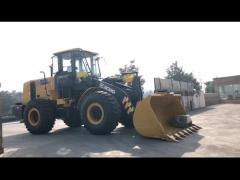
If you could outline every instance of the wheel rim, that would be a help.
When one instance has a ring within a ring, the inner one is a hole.
[[[101,123],[104,117],[104,111],[102,106],[98,103],[93,103],[89,105],[87,109],[87,118],[92,124],[96,125]]]
[[[35,108],[34,108],[30,109],[30,110],[28,114],[28,119],[29,123],[33,126],[35,126],[39,123],[40,119],[40,115],[39,111]]]

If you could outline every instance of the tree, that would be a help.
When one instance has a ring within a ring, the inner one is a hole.
[[[184,72],[183,67],[181,67],[179,66],[177,61],[175,61],[175,62],[171,64],[169,68],[166,70],[167,74],[168,75],[164,78],[171,79],[178,81],[182,81],[189,82],[193,83],[193,87],[198,91],[202,88],[200,84],[195,77],[194,77],[192,73],[188,73]]]
[[[121,68],[119,68],[119,71],[122,75],[122,73],[126,73],[139,72],[139,68],[135,65],[135,60],[130,61],[130,64],[123,65],[125,66]]]
[[[213,83],[213,81],[209,81],[204,83],[206,85],[205,90],[206,93],[214,93],[215,91]]]
[[[10,115],[11,113],[11,109],[12,105],[13,105],[18,102],[21,102],[21,98],[22,94],[21,92],[11,91],[13,92],[5,91],[1,91],[0,94],[0,115]]]
[[[135,60],[131,60],[129,64],[124,65],[124,67],[120,68],[119,69],[120,74],[126,73],[130,73],[137,72],[138,74],[139,70],[139,67],[135,65]],[[142,85],[146,82],[145,79],[142,78],[142,76],[139,77],[141,77],[140,82],[141,82],[141,86],[144,86]]]

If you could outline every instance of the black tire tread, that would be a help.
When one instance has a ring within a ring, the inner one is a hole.
[[[85,97],[82,103],[81,114],[81,119],[83,120],[84,124],[88,130],[89,131],[93,134],[103,135],[104,134],[108,134],[115,129],[118,124],[118,119],[119,121],[121,112],[120,110],[120,106],[118,102],[114,96],[107,92],[103,91],[96,91]],[[105,127],[101,129],[94,129],[90,128],[84,117],[85,117],[86,112],[84,112],[84,106],[90,98],[95,97],[99,97],[99,96],[104,99],[107,99],[108,104],[109,102],[109,107],[111,108],[111,112],[107,115],[110,116],[110,117],[106,123],[107,123]]]
[[[30,133],[35,134],[44,134],[50,132],[53,127],[55,123],[55,106],[53,102],[49,100],[38,99],[36,100],[31,100],[27,105],[24,111],[24,122],[25,126]],[[31,126],[31,124],[27,122],[29,121],[27,120],[28,116],[28,110],[29,110],[33,107],[34,107],[39,110],[42,122],[40,127],[36,128]]]
[[[133,117],[131,116],[126,115],[126,113],[124,112],[122,112],[121,119],[119,121],[121,124],[127,128],[134,128],[133,119]]]
[[[72,128],[74,128],[81,127],[82,123],[81,118],[80,120],[80,115],[77,110],[76,113],[73,109],[70,113],[70,117],[66,117],[62,118],[63,122],[68,126]]]

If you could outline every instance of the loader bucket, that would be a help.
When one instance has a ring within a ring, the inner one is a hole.
[[[170,121],[175,117],[179,115],[186,115],[186,112],[181,102],[181,97],[180,95],[165,93],[160,94],[155,94],[144,99],[138,102],[133,116],[133,121],[136,131],[145,137],[162,139],[169,141],[177,141],[194,132],[195,132],[201,128],[193,124],[189,125],[189,127],[183,128],[175,127],[171,126]]]

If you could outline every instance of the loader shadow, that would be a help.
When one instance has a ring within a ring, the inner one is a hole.
[[[111,135],[92,135],[84,128],[75,128],[77,129],[66,128],[58,129],[46,135],[32,135],[27,133],[4,137],[3,142],[6,149],[16,149],[13,153],[7,156],[14,157],[127,157],[131,156],[136,157],[180,157],[189,152],[193,152],[200,146],[199,141],[204,137],[198,134],[193,134],[187,137],[178,143],[169,142],[153,139],[148,139],[141,136],[133,129],[128,129],[123,127],[119,127]]]

